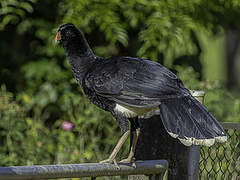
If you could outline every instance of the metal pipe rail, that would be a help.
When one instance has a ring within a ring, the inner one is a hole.
[[[235,129],[240,130],[240,123],[238,122],[221,122],[220,124],[222,125],[224,129]]]
[[[108,164],[92,163],[76,164],[54,165],[42,165],[24,166],[20,166],[0,167],[0,180],[17,180],[50,179],[64,178],[85,177],[92,177],[93,180],[95,177],[106,176],[115,176],[134,175],[139,174],[152,175],[156,174],[160,176],[157,177],[167,178],[168,166],[168,162],[165,160],[149,160],[147,161],[136,161],[136,167],[133,167],[129,164],[125,164],[119,163],[119,168],[112,164]]]

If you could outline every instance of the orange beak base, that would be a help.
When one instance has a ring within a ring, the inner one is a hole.
[[[56,41],[60,41],[61,40],[61,36],[60,31],[58,31],[55,39]]]

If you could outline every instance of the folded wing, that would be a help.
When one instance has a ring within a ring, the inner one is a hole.
[[[98,95],[106,97],[118,103],[134,107],[147,107],[156,106],[160,104],[162,100],[171,98],[175,98],[184,96],[189,94],[189,91],[183,86],[182,81],[178,79],[176,75],[158,63],[152,61],[135,58],[122,57],[120,58],[108,59],[101,61],[99,61],[87,76],[85,81],[87,85],[95,90]]]

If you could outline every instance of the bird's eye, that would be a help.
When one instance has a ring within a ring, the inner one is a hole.
[[[71,32],[69,31],[67,31],[66,34],[67,36],[71,36]]]
[[[75,33],[70,30],[69,30],[67,31],[66,32],[66,37],[67,37],[71,38],[69,37],[75,37]]]

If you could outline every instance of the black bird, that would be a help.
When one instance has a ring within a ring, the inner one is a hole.
[[[59,27],[56,38],[64,48],[69,62],[71,66],[74,75],[86,95],[92,103],[105,110],[110,112],[118,122],[121,130],[122,135],[110,156],[105,160],[100,162],[116,163],[115,157],[131,131],[132,137],[129,156],[120,162],[132,162],[137,141],[139,134],[139,127],[138,118],[149,118],[153,115],[159,114],[159,121],[162,121],[167,132],[174,138],[178,138],[184,145],[189,146],[193,144],[209,146],[213,145],[215,141],[222,142],[226,141],[227,137],[223,129],[219,123],[207,110],[201,103],[192,96],[189,90],[185,88],[181,80],[169,70],[160,64],[156,62],[139,58],[127,57],[120,57],[104,58],[96,56],[92,51],[82,33],[72,24],[68,23]],[[131,129],[129,129],[128,120],[130,123]]]

